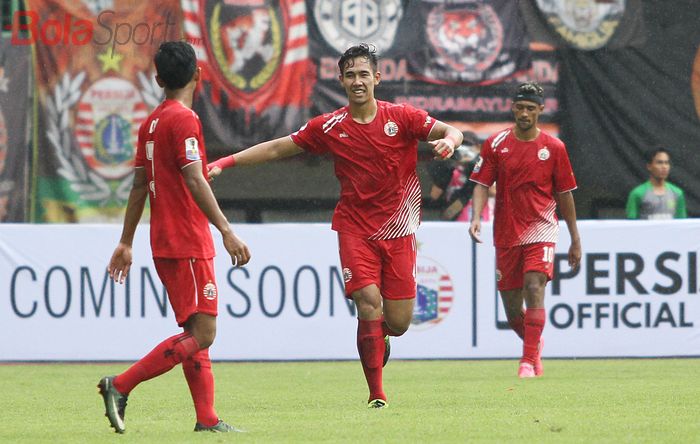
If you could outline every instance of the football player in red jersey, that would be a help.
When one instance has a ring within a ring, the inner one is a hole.
[[[576,221],[575,207],[572,192],[577,186],[564,143],[543,131],[537,126],[539,115],[544,111],[544,92],[538,84],[532,82],[519,85],[513,99],[512,110],[516,125],[490,136],[483,144],[481,156],[470,177],[476,184],[473,194],[473,214],[480,214],[488,197],[488,188],[495,182],[497,186],[494,225],[494,244],[496,248],[496,261],[498,286],[510,326],[523,341],[523,353],[517,375],[522,378],[541,376],[543,372],[541,360],[542,342],[541,336],[545,324],[544,289],[553,272],[554,247],[558,237],[557,206],[568,227],[571,243],[568,253],[568,263],[573,268],[578,267],[581,257],[581,243]],[[480,242],[481,221],[479,217],[473,217],[469,231],[475,242]]]
[[[315,117],[293,134],[257,145],[212,163],[209,174],[212,179],[224,168],[235,165],[252,165],[297,154],[306,151],[318,154],[329,153],[333,156],[336,176],[341,184],[341,195],[333,216],[332,227],[338,234],[340,259],[343,270],[346,297],[354,299],[358,314],[357,344],[360,358],[369,388],[369,408],[380,408],[388,405],[382,382],[382,368],[388,358],[389,336],[402,336],[411,323],[416,292],[415,270],[416,264],[415,232],[420,222],[421,190],[416,170],[418,140],[429,140],[436,157],[445,158],[451,156],[462,141],[462,133],[453,127],[436,120],[423,111],[409,106],[375,100],[374,89],[380,81],[375,50],[368,45],[362,44],[350,48],[339,58],[340,82],[348,98],[348,105],[333,112]]]
[[[181,362],[194,403],[197,420],[194,431],[230,432],[237,429],[220,420],[214,408],[214,382],[208,350],[215,337],[218,297],[213,262],[215,252],[209,222],[221,232],[224,245],[235,267],[244,265],[250,260],[250,253],[245,243],[235,235],[217,203],[206,178],[207,164],[201,124],[195,112],[191,110],[194,89],[200,77],[194,50],[189,44],[179,41],[162,43],[154,58],[158,84],[164,88],[166,98],[151,114],[141,126],[139,132],[133,185],[128,200],[121,238],[109,262],[108,271],[114,281],[123,283],[128,274],[132,261],[132,245],[134,234],[148,195],[151,212],[150,238],[155,267],[165,287],[178,324],[185,331],[163,341],[148,354],[120,375],[104,377],[98,386],[105,402],[106,415],[116,432],[124,433],[124,412],[128,395],[136,385],[166,372]]]

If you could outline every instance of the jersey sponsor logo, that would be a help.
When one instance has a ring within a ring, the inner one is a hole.
[[[395,38],[400,20],[403,14],[402,0],[317,0],[314,9],[314,17],[319,30],[327,44],[342,54],[347,48],[360,42],[372,42],[380,54],[392,46]]]
[[[196,137],[192,137],[185,139],[185,155],[187,159],[193,161],[200,160],[200,155],[198,145],[198,141]]]
[[[117,77],[105,77],[90,85],[81,98],[77,107],[75,133],[80,151],[89,167],[104,179],[119,179],[131,174],[139,125],[147,116],[147,108],[139,92],[131,82]]]
[[[433,259],[425,257],[417,255],[416,272],[417,293],[414,308],[412,324],[419,330],[423,330],[435,326],[448,316],[452,307],[454,298],[454,290],[451,277],[444,267]]]
[[[212,300],[216,299],[217,295],[217,290],[216,285],[212,282],[210,281],[204,286],[203,291],[203,296],[208,300]]]
[[[352,272],[349,268],[345,267],[342,271],[343,275],[343,279],[346,284],[350,282],[352,278]]]
[[[384,126],[384,131],[387,136],[393,137],[397,135],[399,130],[398,126],[395,122],[391,121],[387,121],[387,122]]]
[[[448,6],[442,5],[435,6],[428,14],[426,27],[430,43],[438,55],[436,62],[441,66],[459,74],[459,81],[473,81],[481,79],[484,71],[489,69],[497,59],[502,49],[504,36],[503,27],[497,14],[491,6],[486,4],[457,4]]]
[[[550,158],[550,153],[547,147],[545,146],[538,151],[537,155],[540,160],[544,161]]]
[[[593,0],[535,0],[540,10],[549,24],[566,42],[579,49],[592,50],[605,46],[614,34],[624,14],[626,6],[626,0],[611,0],[604,2]]]

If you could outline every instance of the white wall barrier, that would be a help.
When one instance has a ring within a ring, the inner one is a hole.
[[[167,298],[151,261],[147,226],[140,226],[135,239],[133,269],[126,285],[113,284],[107,279],[105,268],[122,229],[115,225],[1,225],[0,230],[0,361],[27,360],[135,360],[147,352],[160,340],[178,332]],[[558,276],[547,288],[546,357],[700,356],[700,297],[698,293],[698,252],[700,248],[700,220],[658,222],[586,221],[580,223],[584,252],[581,269],[573,273],[565,263],[569,237],[564,225],[556,257]],[[235,225],[236,232],[249,244],[254,259],[244,269],[232,269],[224,253],[216,258],[219,301],[218,338],[211,350],[213,359],[355,359],[355,320],[353,307],[344,300],[336,237],[327,224]],[[476,246],[469,240],[466,225],[457,223],[426,223],[419,229],[418,294],[414,324],[406,335],[393,341],[392,355],[398,358],[496,358],[520,356],[519,340],[509,331],[495,289],[494,256],[489,226],[484,226],[485,244]],[[216,250],[223,251],[219,238],[215,236]]]

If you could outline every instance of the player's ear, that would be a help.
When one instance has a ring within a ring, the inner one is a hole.
[[[381,74],[378,70],[374,75],[374,84],[377,85],[380,83],[381,79]]]
[[[161,78],[157,75],[156,74],[155,79],[159,87],[164,88],[165,86],[165,85]]]
[[[197,66],[197,67],[193,76],[193,80],[198,83],[201,77],[201,72],[202,70],[200,66]]]

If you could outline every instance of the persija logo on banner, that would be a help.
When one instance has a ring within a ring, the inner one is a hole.
[[[15,11],[12,24],[4,26],[6,30],[12,30],[11,39],[11,45],[24,45],[39,44],[50,46],[61,44],[66,45],[85,45],[90,43],[98,45],[111,46],[113,53],[116,46],[125,45],[129,43],[139,45],[159,43],[164,41],[170,27],[174,27],[177,23],[171,20],[170,15],[166,15],[163,21],[131,23],[127,22],[113,22],[116,12],[112,10],[105,10],[98,14],[95,22],[89,20],[76,18],[70,14],[65,13],[62,19],[54,18],[42,20],[37,11]]]

